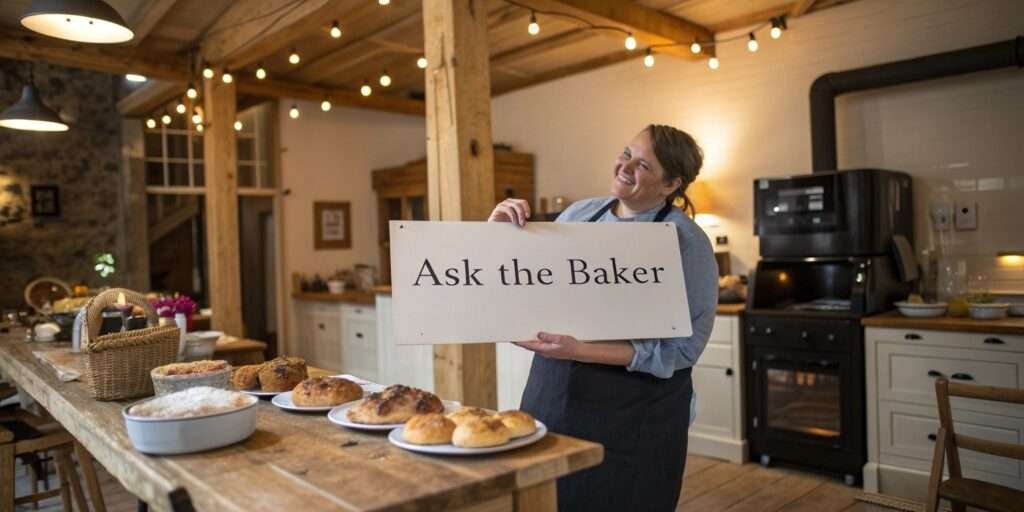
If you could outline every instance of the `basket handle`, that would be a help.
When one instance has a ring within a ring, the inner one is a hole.
[[[144,310],[147,320],[147,325],[151,327],[158,325],[158,318],[155,310],[142,294],[134,291],[122,288],[113,288],[102,292],[91,299],[85,306],[85,316],[82,325],[83,337],[82,346],[83,350],[87,350],[92,341],[98,338],[102,322],[102,314],[104,309],[109,306],[115,305],[120,294],[124,294],[126,303],[140,307]]]

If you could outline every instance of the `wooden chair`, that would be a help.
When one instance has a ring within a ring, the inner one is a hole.
[[[959,450],[964,449],[1024,461],[1024,445],[1006,443],[977,438],[955,433],[950,404],[950,396],[1009,403],[1024,404],[1024,390],[953,383],[944,378],[936,380],[936,391],[940,425],[937,435],[928,491],[928,501],[925,510],[929,512],[938,512],[940,498],[950,500],[953,512],[965,512],[967,506],[998,512],[1019,512],[1024,504],[1024,491],[1019,490],[970,478],[964,478],[961,470]],[[947,457],[949,478],[943,482],[943,462]]]

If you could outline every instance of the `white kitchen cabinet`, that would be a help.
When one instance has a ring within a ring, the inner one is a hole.
[[[1024,385],[1024,336],[914,329],[866,327],[865,336],[868,460],[863,471],[865,491],[925,500],[934,448],[934,438],[938,425],[934,380],[942,375],[954,381],[1021,389]],[[985,439],[1018,444],[1024,443],[1024,407],[1011,404],[953,398],[951,404],[956,432]],[[1024,490],[1024,462],[962,450],[961,462],[965,477],[975,478]]]
[[[434,390],[433,377],[433,349],[431,345],[396,345],[393,338],[392,317],[392,297],[386,294],[377,294],[376,299],[376,322],[377,368],[378,376],[376,382],[383,384],[392,384],[399,383],[430,391]]]
[[[696,396],[696,415],[689,430],[688,452],[727,460],[736,463],[743,463],[747,458],[747,442],[744,436],[743,417],[743,395],[740,315],[718,315],[708,343],[692,373],[694,391]]]
[[[377,325],[374,307],[333,302],[295,301],[295,314],[299,339],[294,345],[298,355],[305,358],[310,365],[334,372],[347,373],[370,380],[376,380],[379,374],[377,366]]]

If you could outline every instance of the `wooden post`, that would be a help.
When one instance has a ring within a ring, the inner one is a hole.
[[[423,0],[423,11],[425,55],[429,64],[426,77],[428,191],[430,218],[434,220],[485,220],[495,204],[493,151],[491,131],[489,57],[487,38],[487,3],[479,0]],[[444,398],[458,400],[468,405],[497,408],[495,349],[493,344],[439,345],[434,348],[434,375],[435,391]]]
[[[233,125],[236,118],[236,92],[234,83],[226,84],[217,78],[204,80],[204,122],[206,126],[204,133],[204,154],[207,258],[209,278],[208,285],[210,304],[212,311],[212,329],[219,330],[231,335],[244,336],[241,307],[240,262],[239,243],[237,179],[237,156],[236,135]]]

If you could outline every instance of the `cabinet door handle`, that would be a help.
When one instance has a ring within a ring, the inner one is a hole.
[[[999,338],[991,337],[984,339],[984,343],[989,344],[1005,344],[1005,342]]]
[[[929,433],[927,436],[929,440],[934,442],[935,441],[937,440],[937,435],[934,433]]]
[[[974,379],[972,375],[965,373],[955,373],[951,375],[952,379],[968,381],[973,381]]]
[[[353,310],[356,312],[354,313],[360,314],[362,313],[362,309],[357,308],[357,309]]]
[[[806,331],[802,331],[801,334],[801,338],[803,339],[807,339],[808,337],[808,332]]]
[[[935,370],[929,370],[927,373],[928,376],[933,377],[941,377],[944,375],[940,372]]]
[[[727,368],[725,371],[725,375],[728,376],[732,376],[733,374],[733,369],[731,368]]]
[[[754,334],[757,332],[757,328],[754,326],[750,326],[748,330],[749,330],[750,333]]]
[[[915,333],[907,333],[909,334],[905,334],[904,338],[907,340],[918,340],[922,339],[920,335]]]
[[[771,327],[767,327],[769,328],[765,328],[764,332],[766,333],[764,334],[770,335],[774,332],[773,331]]]
[[[325,325],[323,323],[319,323],[318,326],[318,327],[320,330],[324,330],[325,329]]]
[[[363,334],[359,332],[358,332],[355,334],[356,338],[362,339],[363,338]]]

